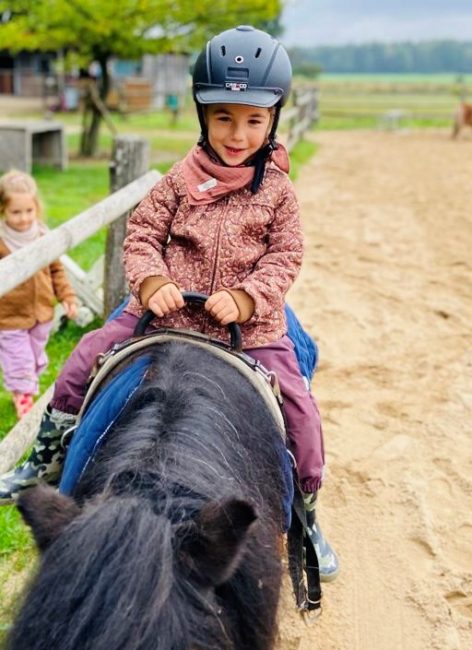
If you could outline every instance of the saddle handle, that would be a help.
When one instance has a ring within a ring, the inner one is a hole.
[[[242,339],[240,327],[236,322],[232,322],[227,325],[230,337],[230,346],[233,351],[238,352],[242,352]],[[134,330],[134,336],[143,336],[147,328],[154,319],[158,318],[154,312],[148,309],[140,318]],[[208,295],[196,292],[182,292],[182,296],[185,302],[185,303],[199,305],[203,307],[209,296]]]

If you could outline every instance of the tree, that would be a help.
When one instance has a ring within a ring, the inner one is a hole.
[[[98,97],[103,103],[110,89],[109,62],[111,58],[137,59],[145,53],[172,52],[188,52],[201,47],[208,38],[222,30],[240,24],[251,24],[255,26],[272,25],[277,26],[283,0],[197,0],[100,0],[0,0],[0,49],[16,52],[23,50],[61,51],[78,55],[86,67],[95,60],[99,64]],[[84,132],[82,136],[82,154],[92,155],[96,152],[102,113],[94,102],[91,119],[84,122]]]

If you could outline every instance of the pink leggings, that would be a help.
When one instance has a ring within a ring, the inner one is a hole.
[[[283,398],[289,439],[297,463],[299,476],[303,489],[307,492],[314,492],[320,487],[323,475],[324,459],[324,449],[321,422],[318,408],[313,396],[307,389],[299,368],[292,342],[285,336],[266,346],[244,350],[247,354],[258,360],[268,369],[277,373]],[[54,394],[51,404],[56,409],[70,413],[76,413],[80,410],[85,394],[85,384],[98,354],[108,351],[113,344],[121,342],[132,336],[138,318],[128,313],[124,312],[114,320],[108,322],[101,328],[85,335],[72,353],[56,381]]]
[[[5,387],[8,391],[31,394],[37,394],[39,390],[38,378],[47,366],[48,360],[45,349],[53,323],[50,321],[45,323],[37,323],[30,329],[6,330],[0,330],[0,365],[3,371]]]

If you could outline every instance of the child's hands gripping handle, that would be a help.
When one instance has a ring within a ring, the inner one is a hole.
[[[228,330],[230,334],[230,341],[231,349],[238,352],[242,351],[242,340],[240,328],[235,322],[228,323]],[[204,307],[208,299],[207,295],[194,292],[178,292],[183,301],[181,306],[185,303],[192,304],[196,304]],[[139,320],[134,331],[134,336],[142,336],[151,322],[156,318],[156,313],[148,309]]]

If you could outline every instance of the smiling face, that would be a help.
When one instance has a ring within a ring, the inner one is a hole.
[[[272,121],[272,110],[265,108],[234,104],[214,104],[207,107],[206,116],[209,144],[222,161],[229,166],[237,166],[243,164],[255,154],[266,143]]]
[[[17,231],[22,232],[27,230],[31,227],[38,217],[38,206],[35,197],[28,193],[17,192],[9,194],[7,203],[4,208],[4,217],[7,225],[11,228]]]

